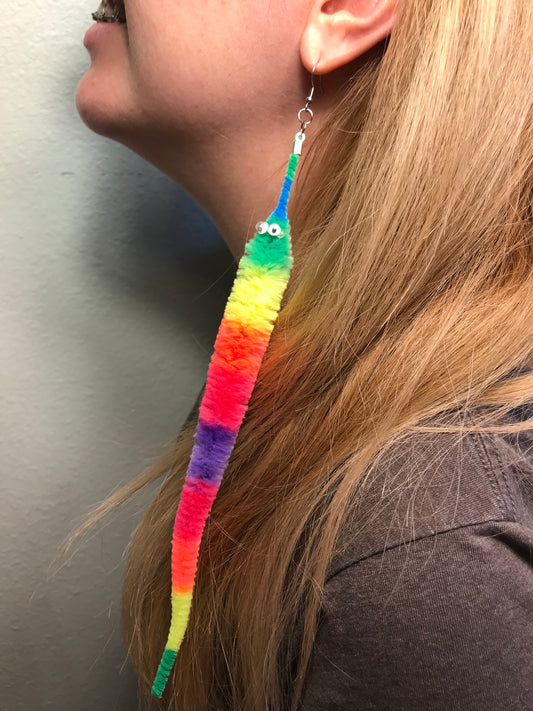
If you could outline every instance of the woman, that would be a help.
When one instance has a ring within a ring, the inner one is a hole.
[[[172,528],[198,422],[195,410],[171,450],[94,512],[79,532],[151,481],[169,473],[134,536],[123,594],[124,633],[142,694],[152,707],[175,711],[373,709],[446,710],[527,709],[533,692],[533,109],[533,7],[522,0],[348,0],[147,2],[126,0],[125,22],[112,22],[86,43],[93,63],[76,90],[78,112],[90,129],[124,144],[174,179],[210,214],[237,260],[258,223],[274,209],[298,122],[296,115],[311,87],[310,74],[323,80],[313,97],[313,116],[289,204],[294,262],[286,293],[239,434],[202,537],[194,596],[187,629],[161,701],[149,694],[168,634]]]

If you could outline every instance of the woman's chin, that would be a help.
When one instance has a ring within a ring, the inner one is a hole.
[[[92,67],[82,77],[77,87],[75,95],[75,105],[81,119],[93,132],[115,140],[122,133],[126,124],[125,108],[119,89],[113,85],[108,76],[103,79]]]

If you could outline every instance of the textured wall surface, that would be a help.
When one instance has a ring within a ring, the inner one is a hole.
[[[52,566],[58,545],[86,511],[144,468],[173,439],[203,384],[216,332],[234,273],[232,257],[207,218],[177,186],[123,147],[90,132],[79,119],[74,104],[75,89],[90,60],[81,41],[98,3],[34,2],[18,7],[1,26],[2,79],[0,83],[0,203],[2,231],[0,242],[0,617],[0,711],[134,711],[138,707],[133,673],[127,661],[120,631],[120,594],[126,559],[123,552],[156,487],[141,493],[85,537],[65,564]]]

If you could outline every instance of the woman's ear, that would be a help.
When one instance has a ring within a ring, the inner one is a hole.
[[[383,40],[390,34],[395,20],[399,0],[313,0],[308,20],[301,39],[300,50],[302,62],[310,73],[320,57],[316,74],[326,74],[348,63],[364,53]]]

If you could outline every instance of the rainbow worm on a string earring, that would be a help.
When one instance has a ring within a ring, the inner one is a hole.
[[[314,74],[318,61],[312,69],[312,87],[304,108],[297,112],[301,127],[295,136],[277,207],[266,220],[257,223],[255,235],[246,244],[218,331],[207,375],[205,391],[200,405],[195,440],[179,502],[173,530],[171,565],[172,569],[171,620],[168,638],[152,689],[153,696],[161,697],[186,630],[191,606],[201,539],[211,507],[216,496],[249,402],[289,278],[293,262],[289,219],[287,215],[287,205],[305,135],[305,128],[314,119],[310,107],[314,90]],[[302,122],[302,112],[307,112],[309,120]]]

